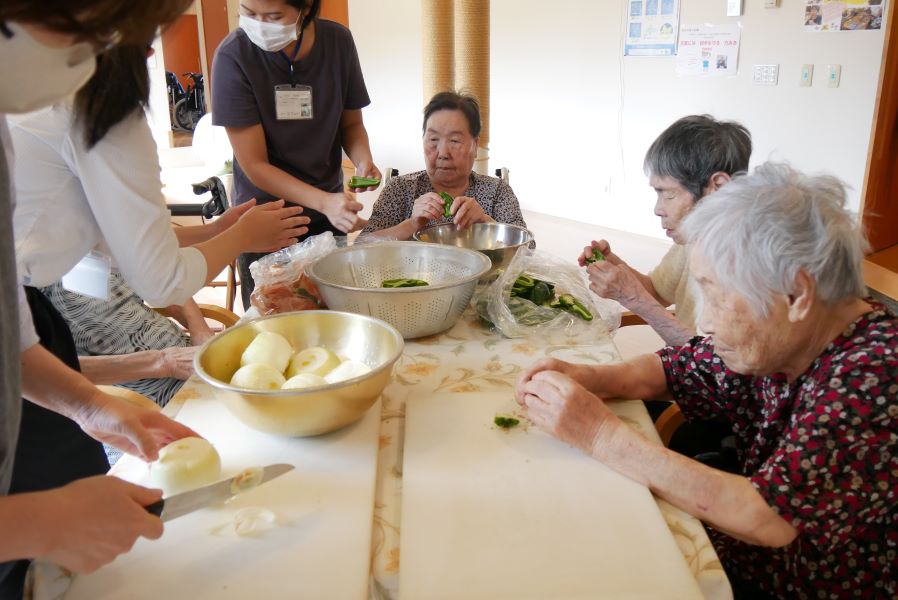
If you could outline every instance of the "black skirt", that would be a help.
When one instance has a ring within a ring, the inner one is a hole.
[[[46,490],[62,486],[78,479],[107,473],[109,466],[102,444],[89,436],[72,420],[25,400],[23,404],[20,429],[9,494]],[[25,287],[26,294],[41,345],[74,370],[80,371],[77,353],[71,333],[64,319],[37,288]],[[0,600],[21,598],[25,574],[30,561],[0,562]]]

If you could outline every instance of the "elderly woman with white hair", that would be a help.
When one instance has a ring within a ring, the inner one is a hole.
[[[515,395],[536,425],[634,480],[710,525],[717,550],[731,580],[737,598],[898,598],[898,318],[867,299],[861,271],[865,240],[845,208],[845,185],[831,176],[805,176],[785,165],[769,163],[723,187],[696,207],[682,225],[691,249],[691,269],[704,300],[698,325],[706,336],[616,365],[586,366],[544,358],[523,372]],[[730,475],[651,443],[623,423],[602,401],[614,397],[667,398],[677,402],[687,419],[726,418],[735,430],[741,473]]]

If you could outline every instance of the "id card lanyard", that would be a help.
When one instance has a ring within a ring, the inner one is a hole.
[[[290,85],[275,85],[275,98],[276,116],[278,120],[311,120],[313,116],[312,87],[307,85],[300,85],[295,83],[294,62],[300,51],[305,33],[305,27],[303,27],[291,59],[283,50],[279,51],[288,63],[290,80]]]

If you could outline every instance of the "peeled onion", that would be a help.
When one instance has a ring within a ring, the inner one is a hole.
[[[168,444],[160,450],[158,459],[150,464],[150,476],[154,484],[163,489],[165,497],[212,483],[219,479],[221,470],[220,456],[211,443],[204,439],[196,437],[187,437]]]
[[[301,373],[308,373],[323,377],[340,364],[340,360],[333,352],[326,348],[319,346],[315,346],[306,348],[296,353],[290,361],[286,376],[291,378]]]
[[[282,335],[272,332],[263,331],[256,336],[244,351],[241,357],[241,366],[253,364],[262,364],[270,366],[281,374],[285,371],[293,354],[292,346]]]
[[[274,368],[265,364],[249,364],[242,367],[235,372],[230,382],[232,386],[248,389],[266,391],[280,389],[285,382],[284,376]]]
[[[327,374],[324,378],[327,383],[336,383],[364,375],[370,372],[371,368],[368,365],[355,361],[348,360],[343,362]]]
[[[326,380],[322,377],[318,375],[310,373],[300,373],[290,378],[283,384],[281,389],[300,389],[319,386],[327,384]]]
[[[237,512],[234,516],[233,523],[235,533],[240,536],[257,536],[271,529],[276,526],[276,516],[274,512],[268,509],[260,507],[247,507]]]

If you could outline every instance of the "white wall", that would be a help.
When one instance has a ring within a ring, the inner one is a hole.
[[[551,3],[528,0],[492,0],[492,97],[490,167],[508,166],[514,189],[526,209],[662,238],[652,210],[654,199],[642,171],[642,157],[653,139],[671,122],[683,115],[708,112],[719,118],[740,120],[752,131],[755,147],[752,165],[771,158],[789,161],[803,170],[833,172],[853,186],[851,205],[856,211],[864,175],[883,44],[883,32],[812,33],[803,31],[804,0],[781,0],[779,9],[764,9],[760,0],[747,0],[743,18],[726,18],[724,0],[681,0],[681,24],[741,22],[743,30],[737,78],[689,78],[675,75],[675,58],[623,57],[621,48],[627,0],[567,0]],[[350,24],[359,52],[372,103],[364,112],[376,162],[405,172],[422,168],[420,121],[422,108],[420,3],[415,0],[349,0]],[[765,87],[751,85],[751,64],[780,63],[780,85]],[[842,64],[841,87],[832,89],[825,86],[826,64]],[[797,87],[802,63],[815,64],[815,81],[811,88]]]

